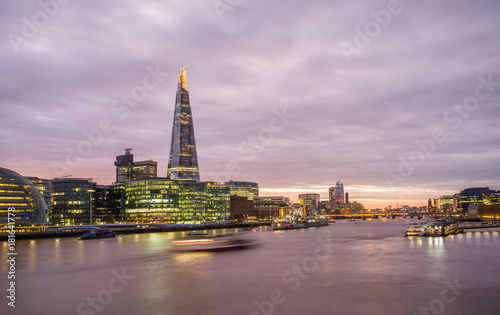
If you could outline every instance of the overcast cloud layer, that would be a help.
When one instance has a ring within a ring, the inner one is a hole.
[[[425,205],[427,198],[458,192],[466,187],[484,186],[500,190],[500,3],[496,0],[406,0],[397,5],[392,1],[274,0],[214,1],[210,0],[122,1],[41,1],[49,4],[44,10],[37,1],[3,1],[0,5],[0,165],[25,175],[52,178],[57,176],[90,177],[101,184],[110,184],[115,178],[114,159],[126,148],[132,148],[136,160],[151,159],[159,161],[159,176],[166,176],[178,70],[183,64],[187,70],[200,169],[202,180],[234,179],[259,182],[262,195],[296,195],[303,192],[319,192],[325,199],[328,188],[341,177],[350,196],[369,207],[400,203]],[[155,70],[156,80],[149,78],[147,97],[131,107],[119,99],[122,95],[144,91],[143,79]],[[103,134],[103,139],[90,147],[82,144],[86,139],[83,132],[98,128],[103,121],[113,131]]]

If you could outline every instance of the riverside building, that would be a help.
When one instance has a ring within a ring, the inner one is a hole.
[[[28,180],[16,172],[0,167],[0,224],[14,223],[16,225],[22,224],[45,223],[46,219],[47,206],[37,188]],[[10,216],[9,213],[15,214]]]
[[[125,192],[126,196],[125,205],[125,217],[128,222],[148,222],[178,224],[194,224],[223,221],[229,219],[230,215],[230,186],[212,182],[194,182],[171,180],[167,178],[155,178],[132,181],[126,184]]]

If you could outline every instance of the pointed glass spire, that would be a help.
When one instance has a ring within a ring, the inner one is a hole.
[[[181,67],[179,75],[178,86],[176,96],[176,102],[174,116],[170,154],[170,159],[167,172],[167,178],[175,180],[191,180],[200,181],[199,173],[195,140],[191,109],[189,99],[186,71],[184,67]]]

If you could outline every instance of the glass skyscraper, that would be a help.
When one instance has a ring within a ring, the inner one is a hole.
[[[174,116],[170,154],[170,159],[167,172],[167,178],[173,180],[185,180],[198,181],[200,180],[193,124],[187,82],[185,67],[182,67],[179,74],[178,86],[176,96],[176,102]]]
[[[344,189],[344,184],[339,181],[338,180],[335,187],[330,187],[329,192],[329,201],[332,203],[343,203],[345,202]]]

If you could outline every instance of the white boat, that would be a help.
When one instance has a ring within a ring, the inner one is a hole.
[[[230,235],[232,236],[223,236],[209,237],[193,239],[183,239],[172,241],[172,245],[174,246],[174,251],[213,251],[223,251],[239,249],[245,249],[259,245],[251,239],[238,236]]]
[[[286,218],[274,221],[272,225],[273,230],[281,230],[296,229],[313,227],[326,226],[329,224],[329,220],[326,218],[311,216],[306,217],[302,217]]]
[[[426,231],[426,224],[424,223],[410,223],[407,228],[405,232],[405,236],[424,236]]]

